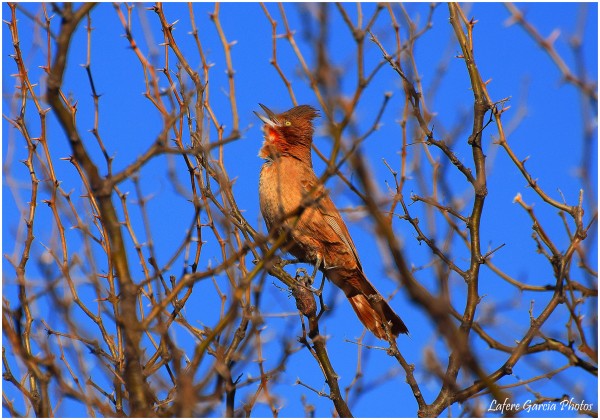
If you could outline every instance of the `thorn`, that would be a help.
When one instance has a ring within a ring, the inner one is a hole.
[[[546,38],[545,42],[549,47],[553,47],[552,46],[556,40],[557,40],[561,33],[561,31],[557,28]]]

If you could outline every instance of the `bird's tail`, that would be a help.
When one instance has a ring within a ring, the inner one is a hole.
[[[378,338],[386,340],[387,336],[383,325],[384,321],[389,327],[391,334],[395,337],[402,333],[407,334],[408,330],[406,326],[401,319],[367,279],[360,270],[356,270],[352,279],[346,280],[346,287],[343,287],[347,297],[361,322]],[[351,288],[347,287],[348,283],[355,287]]]

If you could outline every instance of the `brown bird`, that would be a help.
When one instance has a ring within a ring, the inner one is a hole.
[[[261,169],[259,185],[260,208],[268,229],[278,235],[283,233],[287,236],[284,248],[301,262],[312,264],[329,279],[344,292],[361,322],[379,339],[387,339],[383,323],[387,323],[392,336],[408,332],[404,323],[364,275],[355,246],[342,217],[316,176],[312,166],[311,147],[314,130],[313,119],[318,116],[317,110],[307,105],[301,105],[277,115],[260,103],[267,116],[255,113],[264,123],[264,142],[258,156],[266,160]]]

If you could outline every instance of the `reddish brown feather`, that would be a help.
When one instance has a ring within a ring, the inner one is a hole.
[[[318,115],[313,107],[302,105],[281,114],[269,116],[275,125],[265,125],[265,142],[259,155],[269,160],[261,169],[259,189],[261,210],[268,228],[288,233],[287,250],[302,262],[316,264],[318,259],[322,259],[321,271],[338,287],[343,290],[361,322],[378,338],[387,339],[383,323],[390,326],[392,336],[408,332],[404,323],[364,275],[354,243],[340,214],[324,188],[319,182],[312,167],[311,148],[313,130],[312,119]],[[293,223],[291,219],[282,220],[283,215],[292,213],[305,204],[309,195],[312,200],[310,207],[305,209],[297,222]]]

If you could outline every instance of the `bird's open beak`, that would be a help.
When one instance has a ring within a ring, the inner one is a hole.
[[[259,103],[259,104],[266,114],[267,116],[262,115],[255,111],[254,112],[261,121],[270,126],[273,127],[280,125],[279,121],[276,116],[277,115],[264,105]]]

